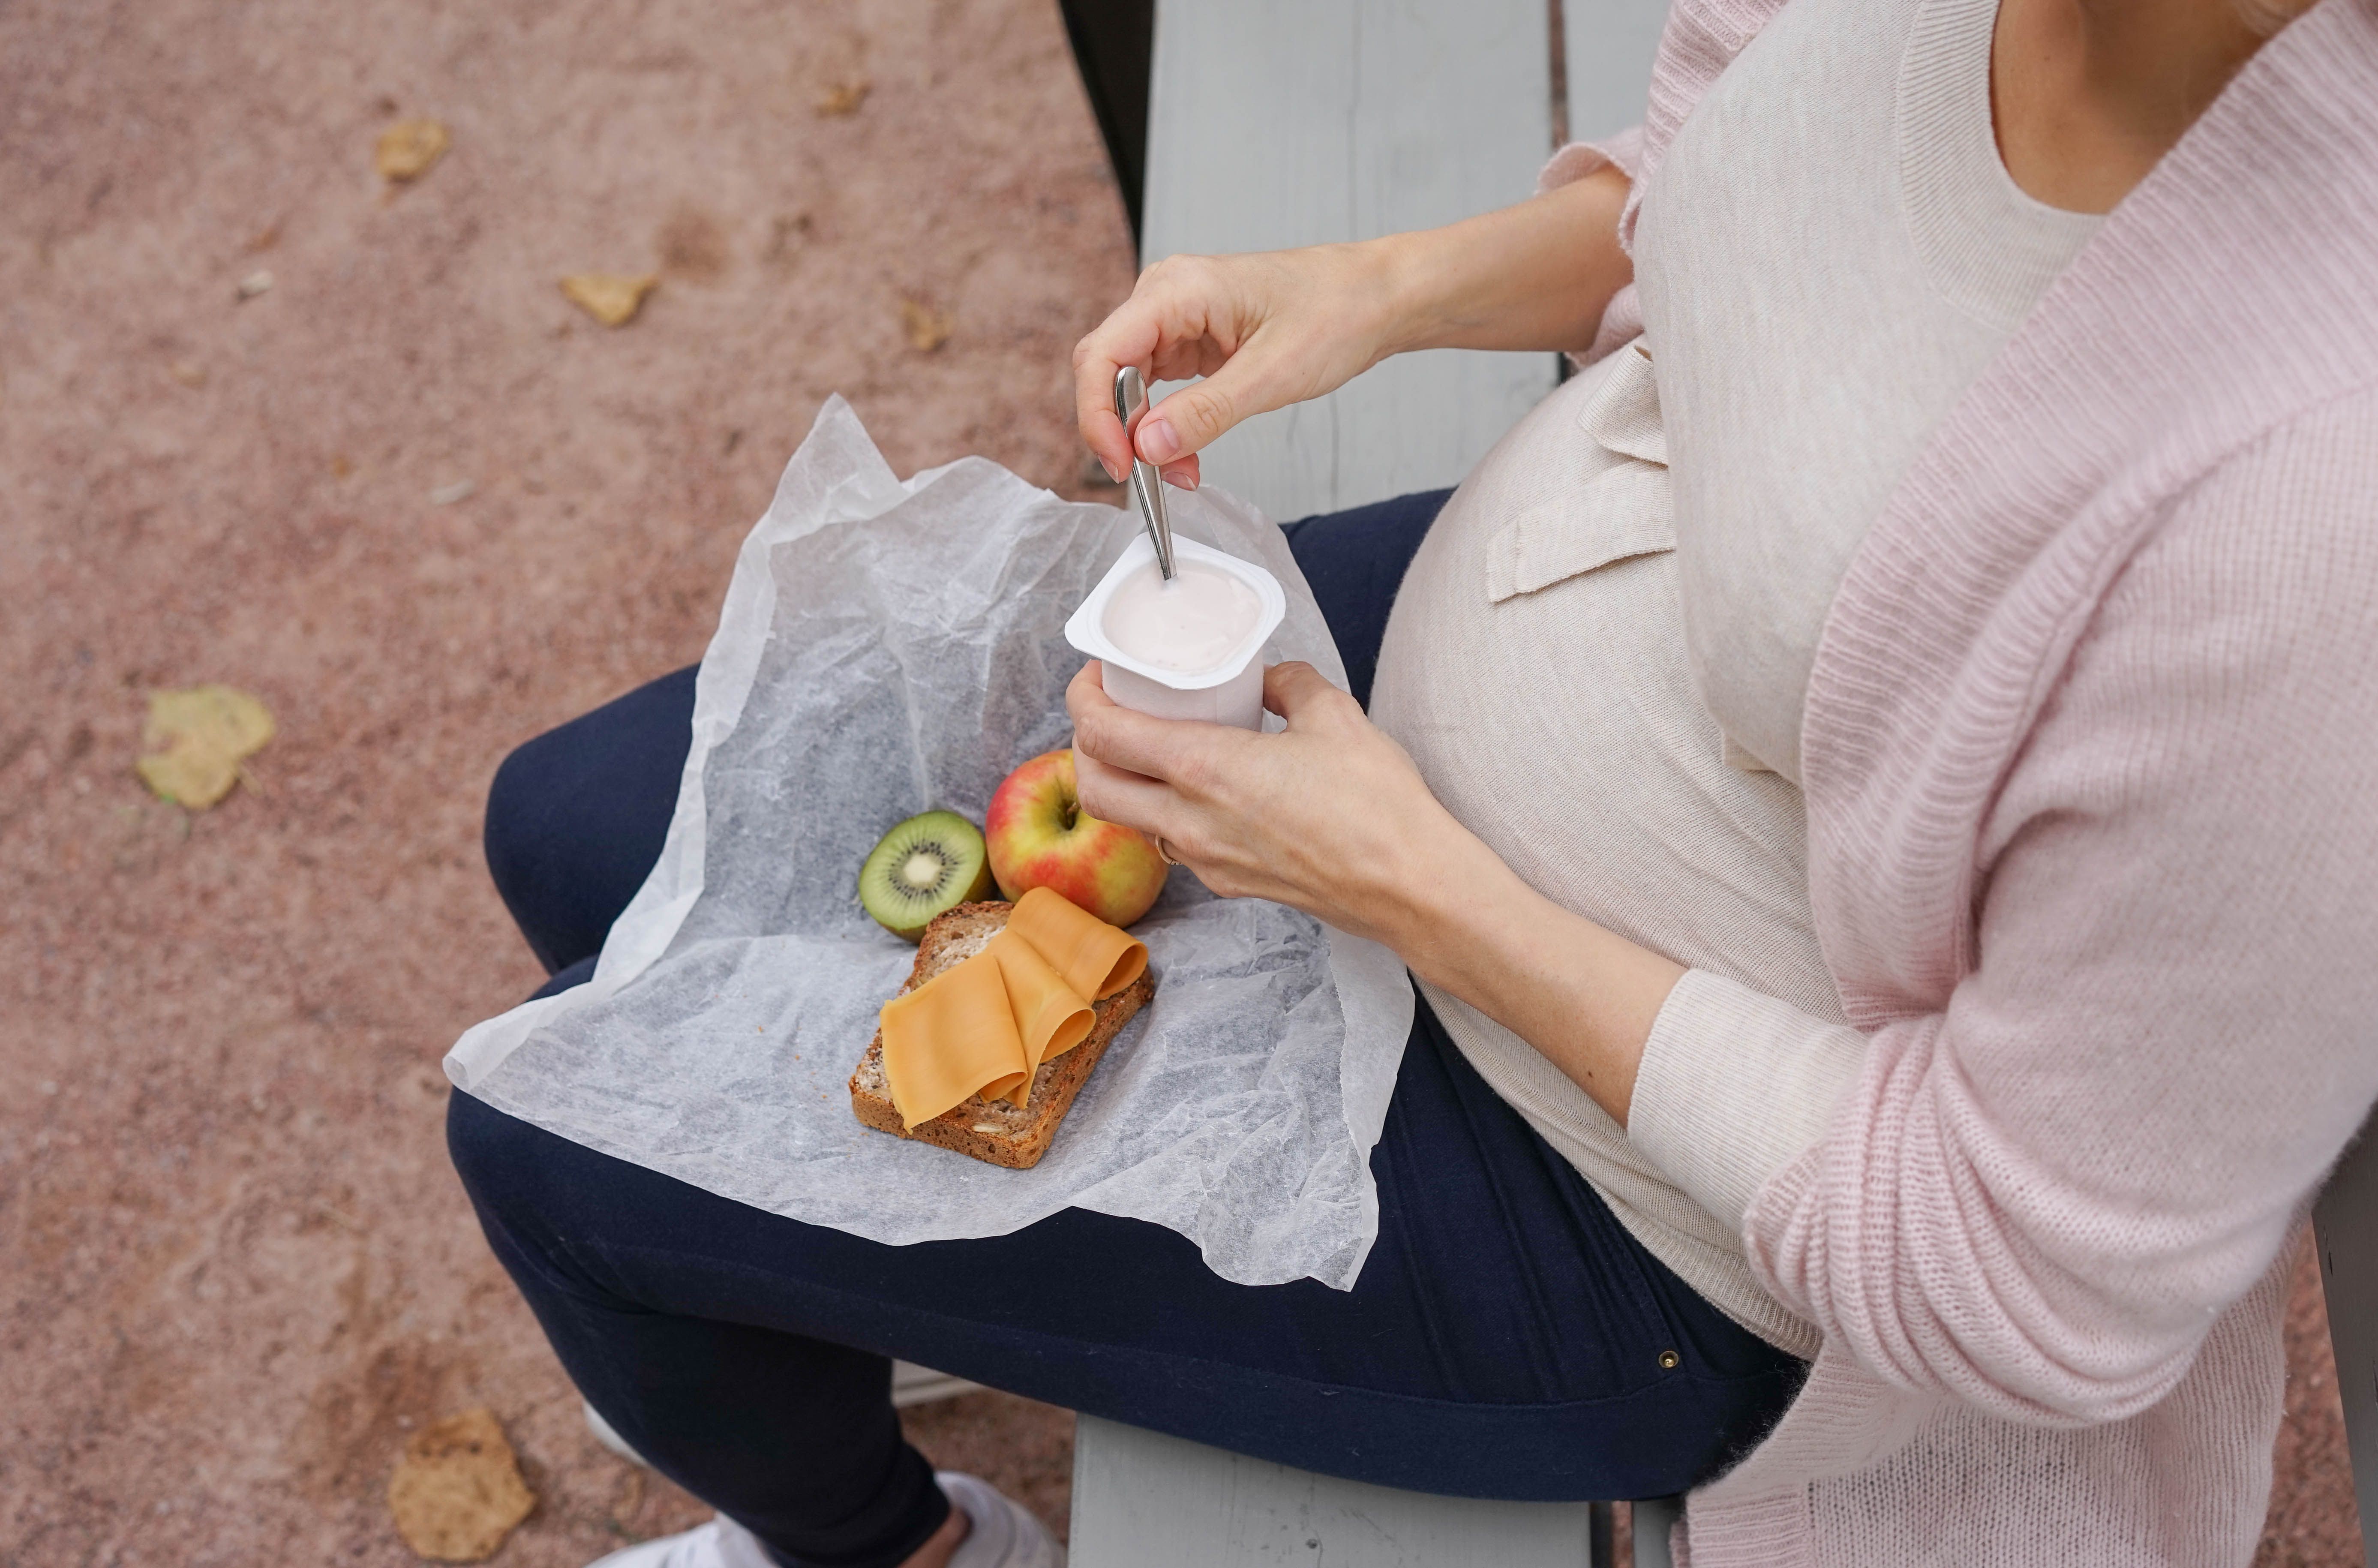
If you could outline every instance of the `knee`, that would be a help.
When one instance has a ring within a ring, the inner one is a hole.
[[[572,1144],[458,1090],[450,1096],[447,1119],[449,1155],[464,1188],[489,1248],[540,1315],[558,1292],[582,1296],[590,1286],[575,1262],[568,1237],[585,1235],[600,1209],[591,1215],[578,1191],[584,1174],[568,1169]]]
[[[490,874],[506,904],[517,911],[532,901],[550,827],[554,781],[545,753],[550,750],[549,736],[539,736],[511,752],[498,767],[489,788],[483,829],[483,847]]]
[[[486,1225],[493,1229],[534,1204],[533,1193],[542,1141],[550,1136],[533,1125],[492,1108],[471,1094],[458,1090],[450,1092],[446,1128],[450,1158],[463,1187]]]
[[[689,747],[697,669],[689,669],[646,685],[523,744],[505,759],[490,786],[483,842],[492,878],[525,937],[550,972],[599,950],[608,928],[649,874],[665,843]]]
[[[523,743],[502,761],[488,790],[482,844],[491,880],[532,951],[551,975],[600,947],[605,929],[626,898],[614,896],[604,875],[612,844],[589,814],[579,740],[567,726]]]

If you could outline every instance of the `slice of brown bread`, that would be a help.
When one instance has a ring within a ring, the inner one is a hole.
[[[1025,1107],[972,1096],[951,1110],[911,1129],[905,1128],[883,1074],[882,1030],[875,1033],[848,1083],[857,1119],[871,1128],[933,1144],[1000,1166],[1019,1169],[1033,1167],[1045,1154],[1074,1100],[1123,1026],[1153,997],[1153,973],[1144,972],[1129,988],[1094,1004],[1095,1024],[1081,1044],[1039,1067]],[[963,904],[935,918],[925,930],[904,995],[979,951],[1006,923],[1013,905],[1000,900]]]

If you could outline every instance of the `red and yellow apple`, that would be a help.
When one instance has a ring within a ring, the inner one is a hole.
[[[1069,748],[1041,754],[1017,766],[1000,786],[988,805],[984,832],[991,869],[1003,895],[1012,901],[1033,887],[1047,887],[1111,925],[1125,926],[1144,916],[1162,889],[1169,868],[1148,839],[1135,830],[1089,816],[1078,805],[1073,752]]]

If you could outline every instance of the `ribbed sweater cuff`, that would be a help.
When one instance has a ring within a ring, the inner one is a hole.
[[[1707,971],[1693,970],[1677,982],[1654,1022],[1638,1074],[1627,1119],[1627,1138],[1700,1205],[1738,1233],[1759,1188],[1820,1138],[1830,1114],[1859,1072],[1867,1039],[1854,1029],[1822,1020],[1766,995]]]
[[[1597,141],[1573,141],[1556,151],[1540,172],[1536,193],[1544,194],[1576,181],[1605,166],[1615,166],[1633,182],[1639,176],[1645,140],[1643,127],[1638,125]]]
[[[1595,142],[1571,142],[1558,150],[1540,171],[1536,193],[1543,195],[1586,177],[1604,166],[1615,167],[1630,180],[1627,211],[1631,212],[1640,194],[1639,181],[1646,141],[1644,127],[1639,125]],[[1638,336],[1642,331],[1641,312],[1632,282],[1620,289],[1607,306],[1592,343],[1585,352],[1567,355],[1572,365],[1580,371]],[[1622,216],[1621,236],[1628,232]]]

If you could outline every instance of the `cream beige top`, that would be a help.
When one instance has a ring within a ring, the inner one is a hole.
[[[1820,953],[1811,920],[1797,765],[1801,710],[1820,628],[1847,561],[1931,428],[1999,349],[2096,222],[2030,201],[2004,173],[1990,129],[1987,70],[1996,0],[1800,0],[1757,38],[1698,104],[1645,193],[1634,253],[1646,335],[1565,384],[1503,439],[1450,501],[1406,575],[1383,645],[1371,711],[1408,749],[1446,806],[1546,896],[1691,968],[1654,1027],[1627,1130],[1527,1043],[1452,996],[1423,987],[1451,1035],[1491,1084],[1589,1179],[1638,1239],[1732,1317],[1777,1345],[1813,1356],[1816,1333],[1759,1287],[1740,1250],[1746,1174],[1777,1170],[1813,1142],[1862,1053]],[[1658,1141],[1666,1109],[1688,1099],[1697,1137],[1722,1126],[1729,1157],[1696,1171],[1693,1149]],[[1746,1048],[1787,1018],[1795,1038]],[[1762,1063],[1756,1076],[1726,1070],[1735,1056]]]

